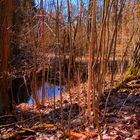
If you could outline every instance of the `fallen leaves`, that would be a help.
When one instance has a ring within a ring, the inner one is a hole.
[[[98,136],[98,134],[97,133],[93,131],[88,131],[82,132],[80,133],[76,132],[69,130],[71,131],[66,130],[68,131],[65,131],[65,135],[69,137],[73,140],[89,140],[89,138],[94,138]]]
[[[81,133],[74,132],[70,130],[71,131],[65,131],[65,135],[69,137],[73,140],[77,140],[75,139],[80,140],[86,140],[87,138],[87,136]]]

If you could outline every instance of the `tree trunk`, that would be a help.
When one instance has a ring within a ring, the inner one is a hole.
[[[8,68],[9,67],[8,64],[10,48],[10,33],[12,22],[13,4],[12,0],[5,0],[0,3],[0,51],[0,61],[1,59],[0,68],[0,114],[4,113],[10,110],[11,109],[11,105],[9,93],[9,85]]]
[[[88,115],[90,124],[91,124],[93,120],[92,121],[91,110],[91,97],[90,97],[92,93],[93,81],[93,74],[92,70],[93,56],[93,48],[95,48],[96,42],[96,0],[92,0],[91,3],[92,1],[92,5],[94,10],[92,11],[91,12],[91,25],[92,25],[91,27],[91,31],[89,43],[89,55],[88,70],[88,86],[87,99]],[[95,94],[93,98],[95,99]],[[95,101],[94,102],[95,104]]]

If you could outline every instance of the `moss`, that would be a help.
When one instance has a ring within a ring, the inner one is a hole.
[[[129,66],[124,75],[124,76],[123,80],[129,77],[135,76],[139,76],[140,74],[140,61],[139,63],[131,65],[132,66]]]
[[[120,82],[116,84],[113,88],[113,90],[115,90],[119,88],[122,83],[123,82]]]
[[[140,76],[140,66],[139,68],[140,64],[139,66],[140,63],[140,62],[136,64],[134,64],[128,67],[121,82],[119,82],[113,87],[112,92],[115,92],[119,90],[120,88],[125,87],[126,83],[127,83],[127,79],[133,79],[138,76]]]
[[[124,79],[132,75],[133,66],[129,66],[124,75],[124,78],[122,79]]]
[[[140,69],[139,67],[137,75],[140,75]]]

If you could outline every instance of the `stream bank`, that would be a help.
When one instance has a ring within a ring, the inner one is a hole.
[[[99,120],[101,132],[102,132],[103,140],[110,140],[108,139],[117,140],[139,140],[140,138],[140,89],[129,89],[125,88],[118,91],[119,92],[115,92],[110,95],[109,101],[107,105],[106,111],[105,122],[103,121],[103,117],[106,100],[107,96],[108,96],[109,92],[105,91],[100,100],[99,105]],[[41,140],[43,139],[52,140],[65,139],[69,137],[68,135],[64,134],[61,125],[61,104],[59,95],[56,95],[55,110],[54,107],[53,97],[46,101],[46,106],[39,110],[33,105],[23,103],[17,106],[15,110],[12,115],[8,115],[0,118],[1,125],[0,129],[0,133],[1,137],[7,136],[9,133],[11,134],[17,131],[17,132],[25,128],[30,130],[31,128],[35,127],[38,129],[33,129],[33,135],[24,133],[23,135],[17,134],[17,136],[21,138],[19,139],[26,138]],[[87,86],[87,82],[71,89],[70,89],[72,96],[72,104],[73,106],[71,114],[71,131],[75,134],[79,136],[84,136],[85,140],[89,140],[93,139],[98,140],[98,134],[94,124],[90,125],[86,122],[88,121],[86,105]],[[63,108],[64,128],[66,131],[69,127],[68,122],[70,108],[71,104],[70,103],[69,92],[63,92]],[[38,128],[38,124],[46,125],[46,127],[42,127]],[[135,81],[129,84],[133,85]],[[93,136],[93,132],[97,134]],[[81,140],[78,137],[77,140]]]

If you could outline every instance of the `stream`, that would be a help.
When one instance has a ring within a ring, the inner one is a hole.
[[[59,95],[60,91],[60,86],[59,85],[55,85],[50,83],[48,83],[46,81],[45,86],[46,98],[55,97],[53,96]],[[41,101],[42,97],[42,87],[41,85],[38,89],[38,93],[40,101]],[[31,92],[31,95],[27,102],[27,103],[32,104],[33,102],[33,95]],[[65,86],[62,86],[62,92],[66,91],[65,90]]]
[[[12,82],[12,92],[13,96],[12,98],[15,104],[26,103],[32,104],[33,102],[33,92],[28,88],[27,87],[24,82],[23,78],[16,78],[18,79],[14,79]],[[55,96],[58,95],[60,92],[60,86],[58,85],[53,85],[55,84],[45,82],[45,83],[46,99],[52,97],[54,97],[55,94]],[[42,96],[42,86],[41,81],[39,81],[38,88],[38,95],[41,102]],[[65,86],[62,86],[62,92],[66,91],[65,90]]]
[[[33,102],[33,94],[31,90],[31,85],[30,81],[27,89],[27,85],[26,87],[24,80],[21,76],[21,78],[17,78],[13,80],[12,81],[12,90],[11,96],[12,94],[12,100],[13,100],[15,104],[26,103],[32,104]],[[86,82],[88,75],[87,65],[85,64],[81,64],[79,68],[80,69],[76,69],[75,70],[73,66],[70,73],[70,78],[73,83],[75,82],[76,83],[78,79],[78,70],[79,70],[80,74],[80,78],[82,82]],[[46,98],[54,97],[55,94],[55,96],[58,95],[60,92],[60,86],[58,85],[59,81],[55,82],[58,83],[55,85],[53,84],[54,82],[53,80],[48,80],[50,81],[45,83]],[[108,69],[108,73],[117,73],[119,69],[118,70],[119,64],[119,62],[115,61],[116,62],[110,61],[109,62],[107,67]],[[54,64],[51,69],[46,69],[46,77],[48,74],[49,78],[49,79],[53,79],[59,77],[58,72],[59,72],[59,68],[58,67],[56,72],[55,74]],[[63,85],[64,85],[68,82],[65,82],[65,80],[67,81],[68,74],[68,70],[67,65],[63,65],[62,70],[63,68],[62,74],[63,72],[62,78],[63,76],[62,81]],[[41,76],[42,71],[41,70],[38,72],[38,76],[40,76],[40,80],[38,83],[38,96],[41,102],[42,96],[42,89]],[[97,73],[98,73],[100,68],[100,64],[98,63],[97,63],[94,69],[94,72]],[[127,61],[123,68],[124,70],[127,68],[128,64],[128,62]],[[62,87],[62,92],[66,91],[65,90],[65,86],[63,86]],[[65,63],[68,64],[68,63],[69,62]]]

